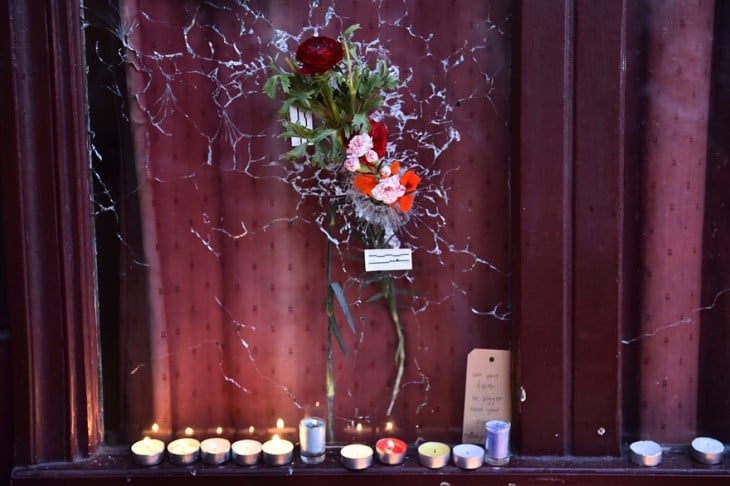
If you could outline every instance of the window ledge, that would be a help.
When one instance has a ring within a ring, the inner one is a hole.
[[[636,466],[625,457],[585,457],[525,456],[513,457],[510,464],[504,467],[485,466],[475,471],[465,471],[451,465],[435,471],[419,466],[414,449],[409,450],[406,461],[400,466],[387,466],[377,463],[363,471],[354,472],[344,469],[339,462],[339,448],[329,449],[325,463],[317,466],[304,466],[297,458],[288,466],[274,467],[262,465],[243,467],[230,463],[219,466],[208,466],[198,463],[191,466],[176,466],[167,462],[151,467],[144,467],[134,464],[127,449],[120,447],[104,447],[89,459],[68,463],[51,463],[15,468],[12,476],[14,485],[37,484],[57,484],[60,479],[73,479],[75,485],[152,484],[158,486],[166,484],[205,484],[206,480],[218,485],[260,485],[276,483],[295,485],[312,485],[316,480],[317,486],[338,485],[346,481],[348,485],[373,484],[384,485],[391,484],[406,485],[465,486],[490,484],[563,484],[570,485],[585,484],[589,477],[592,484],[657,485],[687,484],[687,478],[691,477],[693,485],[727,484],[730,477],[730,465],[728,461],[716,466],[706,466],[694,462],[683,452],[665,452],[662,465],[652,468]]]

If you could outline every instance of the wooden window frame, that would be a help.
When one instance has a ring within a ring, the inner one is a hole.
[[[186,469],[167,465],[144,469],[133,465],[126,450],[103,446],[88,160],[83,44],[79,15],[81,0],[9,0],[0,7],[0,89],[0,120],[4,128],[2,190],[6,244],[12,363],[14,484],[49,484],[73,478],[75,484],[125,484],[130,477],[138,484],[205,484],[207,478],[221,484],[269,484],[276,478],[288,484],[364,484],[368,483],[439,484],[542,484],[548,480],[569,484],[685,484],[689,475],[695,484],[719,484],[728,480],[727,468],[695,466],[684,453],[671,453],[658,469],[632,467],[622,450],[622,411],[622,375],[631,362],[620,347],[621,331],[636,314],[632,273],[637,261],[634,217],[637,201],[637,138],[630,129],[637,121],[636,42],[638,1],[596,2],[592,0],[516,0],[513,64],[513,243],[515,352],[515,444],[520,453],[508,467],[467,472],[451,467],[432,473],[410,461],[401,468],[374,467],[358,475],[330,466],[289,469],[263,468],[243,472],[235,467]]]

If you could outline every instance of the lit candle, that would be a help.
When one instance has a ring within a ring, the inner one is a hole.
[[[630,455],[631,461],[638,465],[647,466],[656,466],[660,464],[662,459],[662,447],[657,443],[650,440],[634,441],[630,446]]]
[[[446,444],[438,442],[425,442],[418,447],[419,464],[432,469],[437,469],[445,466],[448,464],[451,452],[450,447]]]
[[[509,449],[509,437],[511,426],[510,422],[499,420],[490,420],[485,423],[486,437],[485,445],[486,449],[485,459],[487,463],[494,466],[499,466],[508,464],[510,460]]]
[[[232,458],[234,462],[239,465],[249,466],[257,464],[260,459],[262,448],[261,442],[250,439],[238,440],[232,444]]]
[[[463,469],[470,470],[476,469],[482,466],[484,462],[485,451],[482,447],[472,444],[459,444],[453,448],[453,460],[455,465]]]
[[[177,439],[169,443],[167,446],[168,457],[171,463],[179,465],[187,465],[196,461],[199,455],[200,443],[198,440],[188,437]]]
[[[292,460],[293,446],[292,442],[280,438],[276,435],[270,440],[265,442],[262,446],[263,458],[265,463],[269,465],[284,465],[289,464]]]
[[[300,452],[300,458],[304,464],[318,464],[323,462],[325,458],[325,422],[322,418],[316,417],[308,417],[301,420],[299,424]]]
[[[361,470],[370,467],[372,463],[373,453],[373,449],[367,445],[361,444],[350,444],[343,447],[340,452],[342,461],[345,468],[352,470]]]
[[[395,438],[382,438],[376,442],[376,450],[379,460],[384,464],[393,465],[402,463],[404,459],[407,448],[406,443],[399,439]]]
[[[230,455],[230,451],[231,443],[226,439],[218,437],[203,440],[200,444],[200,456],[203,463],[210,465],[218,465],[222,464],[228,460]]]
[[[162,459],[165,447],[164,443],[160,440],[146,437],[145,438],[134,443],[131,447],[131,451],[135,462],[140,465],[149,466],[155,465],[160,463]]]
[[[276,435],[280,438],[291,438],[295,437],[296,432],[295,428],[286,426],[284,421],[281,417],[276,420],[276,425],[272,428],[268,428],[267,433],[271,435]]]
[[[722,462],[725,451],[725,447],[723,443],[713,438],[707,437],[697,437],[692,441],[690,454],[692,459],[703,464],[714,465]]]

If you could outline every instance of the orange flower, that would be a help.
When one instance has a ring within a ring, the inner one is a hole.
[[[402,196],[399,200],[399,207],[400,211],[404,213],[409,211],[411,208],[413,204],[414,195],[412,193]]]
[[[378,183],[377,176],[370,174],[358,174],[353,181],[354,186],[363,193],[370,196],[373,189]]]
[[[390,166],[390,176],[398,174],[400,168],[400,164],[399,161],[394,161]]]
[[[421,180],[421,177],[417,175],[413,170],[408,170],[400,179],[400,183],[405,189],[406,193],[413,192],[417,187]]]

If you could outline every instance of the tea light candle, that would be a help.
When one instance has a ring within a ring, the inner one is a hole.
[[[226,439],[218,437],[203,440],[200,444],[200,456],[203,463],[210,465],[218,465],[222,464],[228,460],[230,456],[230,451],[231,443]]]
[[[630,457],[631,461],[638,465],[647,466],[656,466],[660,464],[662,460],[662,450],[659,444],[650,440],[634,441],[630,446]]]
[[[288,464],[292,461],[293,447],[293,443],[285,439],[281,439],[276,434],[271,440],[267,441],[262,445],[263,459],[266,464],[275,466]]]
[[[245,439],[234,442],[231,447],[232,449],[232,458],[234,463],[238,465],[249,466],[257,464],[260,459],[262,448],[261,442],[250,439]]]
[[[405,457],[407,446],[405,442],[396,438],[382,438],[376,442],[376,451],[378,458],[383,464],[394,465],[402,463]]]
[[[171,463],[178,465],[187,465],[197,461],[199,454],[200,442],[193,438],[186,437],[174,440],[167,445],[168,457]]]
[[[703,464],[714,465],[722,462],[725,451],[725,447],[723,443],[715,439],[707,437],[696,437],[691,443],[691,447],[690,454],[693,460]]]
[[[485,459],[488,464],[495,466],[499,466],[508,464],[510,460],[509,451],[509,437],[511,426],[510,422],[499,420],[490,420],[485,423],[486,439],[485,444],[486,448]]]
[[[135,462],[140,465],[149,466],[156,465],[161,462],[165,448],[164,444],[161,440],[145,437],[145,438],[134,443],[131,447],[131,451]]]
[[[361,470],[370,467],[372,463],[373,453],[373,449],[367,445],[361,444],[350,444],[343,447],[340,452],[342,461],[345,468],[352,470]]]
[[[459,444],[453,448],[453,460],[455,465],[463,469],[470,470],[476,469],[482,466],[484,462],[485,451],[482,447],[472,444]]]
[[[418,453],[419,463],[427,468],[436,469],[444,467],[448,464],[451,452],[450,447],[446,444],[438,442],[423,442],[418,448]]]
[[[325,422],[322,418],[316,417],[308,417],[301,420],[299,424],[300,452],[301,461],[305,464],[317,464],[322,463],[325,459]]]

